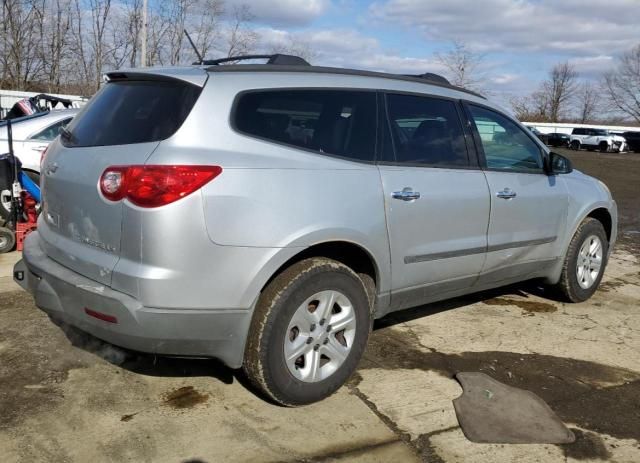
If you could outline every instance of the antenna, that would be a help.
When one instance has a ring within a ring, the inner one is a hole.
[[[198,59],[197,63],[193,63],[196,64],[202,64],[203,60],[203,59],[196,46],[195,45],[186,29],[184,29],[184,32],[196,55]]]

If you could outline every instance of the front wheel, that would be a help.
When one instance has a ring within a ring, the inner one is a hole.
[[[579,142],[576,140],[572,141],[571,141],[570,145],[569,145],[571,149],[575,150],[579,150],[580,148],[580,142]]]
[[[607,260],[608,250],[608,240],[603,226],[598,220],[591,218],[586,218],[577,229],[572,239],[567,252],[560,281],[557,286],[563,295],[571,302],[582,302],[590,298],[595,292],[602,279]]]
[[[372,323],[369,297],[363,281],[348,267],[336,261],[325,258],[310,258],[296,263],[275,278],[262,293],[257,302],[248,337],[243,367],[246,375],[258,389],[275,402],[288,406],[297,406],[312,403],[326,398],[342,386],[354,371],[364,351]]]

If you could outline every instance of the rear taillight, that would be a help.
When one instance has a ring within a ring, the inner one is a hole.
[[[113,166],[106,169],[100,179],[100,191],[107,200],[118,201],[125,198],[134,204],[143,207],[156,207],[166,205],[186,196],[197,190],[216,177],[222,172],[222,168],[218,166],[186,165],[175,166],[153,165],[134,165],[130,166]]]

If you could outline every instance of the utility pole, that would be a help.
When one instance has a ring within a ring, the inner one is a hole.
[[[142,20],[141,43],[141,67],[146,67],[147,63],[147,16],[148,0],[144,0],[143,3]]]

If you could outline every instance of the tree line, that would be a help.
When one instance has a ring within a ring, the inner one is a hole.
[[[91,95],[98,89],[104,71],[140,65],[142,49],[143,0],[3,0],[0,33],[0,88]],[[149,2],[147,16],[146,65],[174,65],[190,63],[196,60],[196,55],[183,30],[189,31],[200,54],[206,57],[219,57],[250,53],[259,46],[260,37],[252,23],[253,17],[248,5],[228,7],[223,0],[164,0]],[[272,52],[294,52],[304,55],[313,54],[305,43],[292,43],[279,44]]]
[[[0,88],[55,93],[66,93],[90,96],[98,89],[105,71],[140,65],[142,50],[143,0],[2,0],[0,35]],[[222,0],[149,0],[147,18],[146,65],[175,65],[191,63],[197,58],[183,31],[188,30],[199,53],[205,57],[225,57],[261,51],[291,53],[310,59],[316,57],[313,49],[304,41],[292,39],[266,50],[254,25],[250,5],[230,6]],[[613,69],[603,73],[599,81],[581,79],[574,66],[568,61],[554,65],[546,78],[531,94],[512,98],[510,103],[519,120],[557,122],[568,120],[585,123],[602,122],[618,122],[631,119],[640,124],[640,44],[619,57]],[[451,82],[455,85],[486,93],[488,77],[485,72],[484,55],[475,52],[463,43],[454,42],[449,52],[434,55]]]
[[[620,56],[612,69],[602,72],[599,80],[581,80],[579,74],[571,63],[567,61],[554,65],[545,80],[529,95],[513,98],[511,102],[514,112],[519,119],[534,122],[558,122],[569,121],[583,123],[622,123],[630,121],[640,124],[640,44]]]

